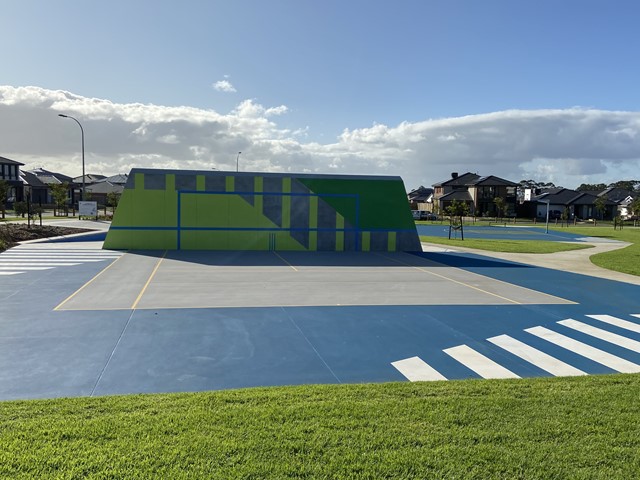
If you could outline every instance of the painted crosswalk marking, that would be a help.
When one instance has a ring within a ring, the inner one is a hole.
[[[9,267],[0,266],[0,271],[7,271],[5,270],[14,271],[18,270],[25,271],[30,271],[45,270],[53,268],[54,267],[48,266],[33,266],[29,265],[31,266]]]
[[[628,321],[609,315],[588,315],[586,316],[605,323],[606,323],[628,330],[635,332],[640,333],[640,325],[632,322]]]
[[[543,326],[536,326],[523,331],[550,343],[622,373],[640,373],[640,365]],[[586,375],[589,374],[545,352],[511,336],[504,334],[485,339],[491,344],[555,376],[569,376]],[[442,350],[447,355],[484,378],[520,378],[515,373],[465,344]],[[570,318],[556,322],[561,326],[633,352],[640,353],[640,341]],[[406,378],[411,381],[423,381],[446,380],[445,375],[435,369],[417,355],[390,363]],[[585,315],[589,318],[630,331],[640,333],[640,325],[636,323],[608,315]],[[640,318],[640,314],[630,314],[634,317]]]
[[[588,335],[592,336],[635,352],[640,353],[640,342],[623,336],[618,334],[607,331],[572,319],[566,319],[568,320],[559,321],[558,323],[567,327]]]
[[[32,271],[50,270],[51,268],[74,266],[85,263],[102,262],[108,260],[114,260],[121,256],[122,252],[90,248],[71,248],[67,245],[62,246],[40,245],[22,245],[0,253],[0,276],[15,275]]]
[[[447,380],[445,377],[417,356],[397,361],[390,363],[409,380],[413,382],[418,381],[428,381]]]
[[[534,328],[525,329],[525,331],[556,345],[560,346],[571,351],[610,368],[619,372],[626,373],[636,373],[640,372],[640,366],[634,363],[589,345],[543,327],[539,326]]]
[[[507,335],[502,335],[486,339],[488,341],[513,354],[547,372],[555,376],[575,376],[586,375],[586,373],[541,351]]]
[[[460,346],[449,348],[442,351],[447,354],[479,375],[484,378],[520,378],[519,376],[478,352],[474,350],[466,345],[460,345]]]

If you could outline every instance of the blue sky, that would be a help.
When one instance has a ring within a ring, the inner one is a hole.
[[[121,112],[139,104],[216,113],[222,117],[213,124],[224,123],[225,139],[242,138],[240,142],[200,142],[175,125],[154,138],[164,145],[189,142],[184,151],[200,152],[195,155],[157,150],[98,151],[91,152],[97,170],[130,166],[168,166],[198,168],[207,163],[230,169],[233,150],[242,150],[246,166],[256,170],[286,170],[403,175],[408,188],[446,179],[451,168],[498,175],[515,181],[535,176],[571,187],[586,181],[615,181],[640,170],[638,70],[640,4],[634,1],[555,0],[511,1],[303,1],[111,1],[107,2],[2,0],[1,84],[7,86],[0,109],[0,122],[22,103],[13,99],[16,87],[39,87],[41,103],[31,114],[59,109],[60,103],[41,100],[59,90],[76,99],[64,107],[109,135],[99,121],[123,120],[138,135],[142,124],[157,125],[152,111],[125,118]],[[0,154],[27,163],[58,162],[74,153],[54,144],[62,126],[56,120],[50,156],[31,146],[0,140]],[[509,141],[492,139],[477,143],[457,141],[500,128]],[[599,130],[619,132],[590,147],[597,155],[583,151],[585,135],[593,141]],[[115,105],[109,119],[86,106],[103,101]],[[262,119],[257,137],[239,120],[248,116]],[[428,141],[435,128],[447,148]],[[513,111],[520,112],[515,130],[507,123]],[[535,125],[535,135],[521,137],[528,124]],[[185,123],[193,127],[199,120],[184,113]],[[279,145],[264,149],[265,136]],[[377,156],[372,142],[388,153]],[[389,149],[401,145],[393,161]],[[216,82],[226,82],[227,89],[215,89]],[[556,139],[545,145],[545,131]],[[565,139],[558,132],[579,133]]]

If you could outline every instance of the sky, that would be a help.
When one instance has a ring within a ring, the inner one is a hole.
[[[24,163],[26,169],[41,167],[74,176],[82,174],[80,130],[73,120],[57,117],[61,113],[75,117],[84,129],[86,172],[105,174],[125,173],[135,167],[270,172],[401,175],[408,190],[449,179],[452,172],[494,175],[516,182],[527,179],[575,188],[581,184],[640,179],[640,28],[640,3],[635,0],[322,0],[181,0],[111,0],[103,3],[72,0],[0,0],[0,156]]]

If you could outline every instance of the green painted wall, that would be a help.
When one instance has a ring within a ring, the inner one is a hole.
[[[310,175],[133,169],[116,211],[103,248],[116,249],[170,249],[233,250],[364,251],[420,251],[420,244],[407,200],[403,181],[398,177]]]

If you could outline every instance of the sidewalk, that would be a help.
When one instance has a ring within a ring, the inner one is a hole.
[[[594,246],[592,248],[544,254],[509,253],[480,250],[463,247],[444,247],[438,244],[422,243],[423,252],[451,252],[472,253],[488,257],[531,265],[546,268],[587,275],[595,277],[623,282],[640,286],[640,277],[605,269],[594,265],[589,258],[593,255],[626,247],[631,244],[624,242],[616,242],[604,239],[600,241],[595,237],[586,242],[578,242],[582,245],[586,244]]]
[[[43,225],[76,228],[83,228],[101,231],[105,231],[109,229],[111,222],[104,220],[80,220],[76,217],[60,217],[55,219],[50,218],[41,220]],[[6,223],[26,224],[28,219],[19,217],[13,218],[7,217],[5,224]],[[31,220],[31,225],[40,225],[40,219]]]

